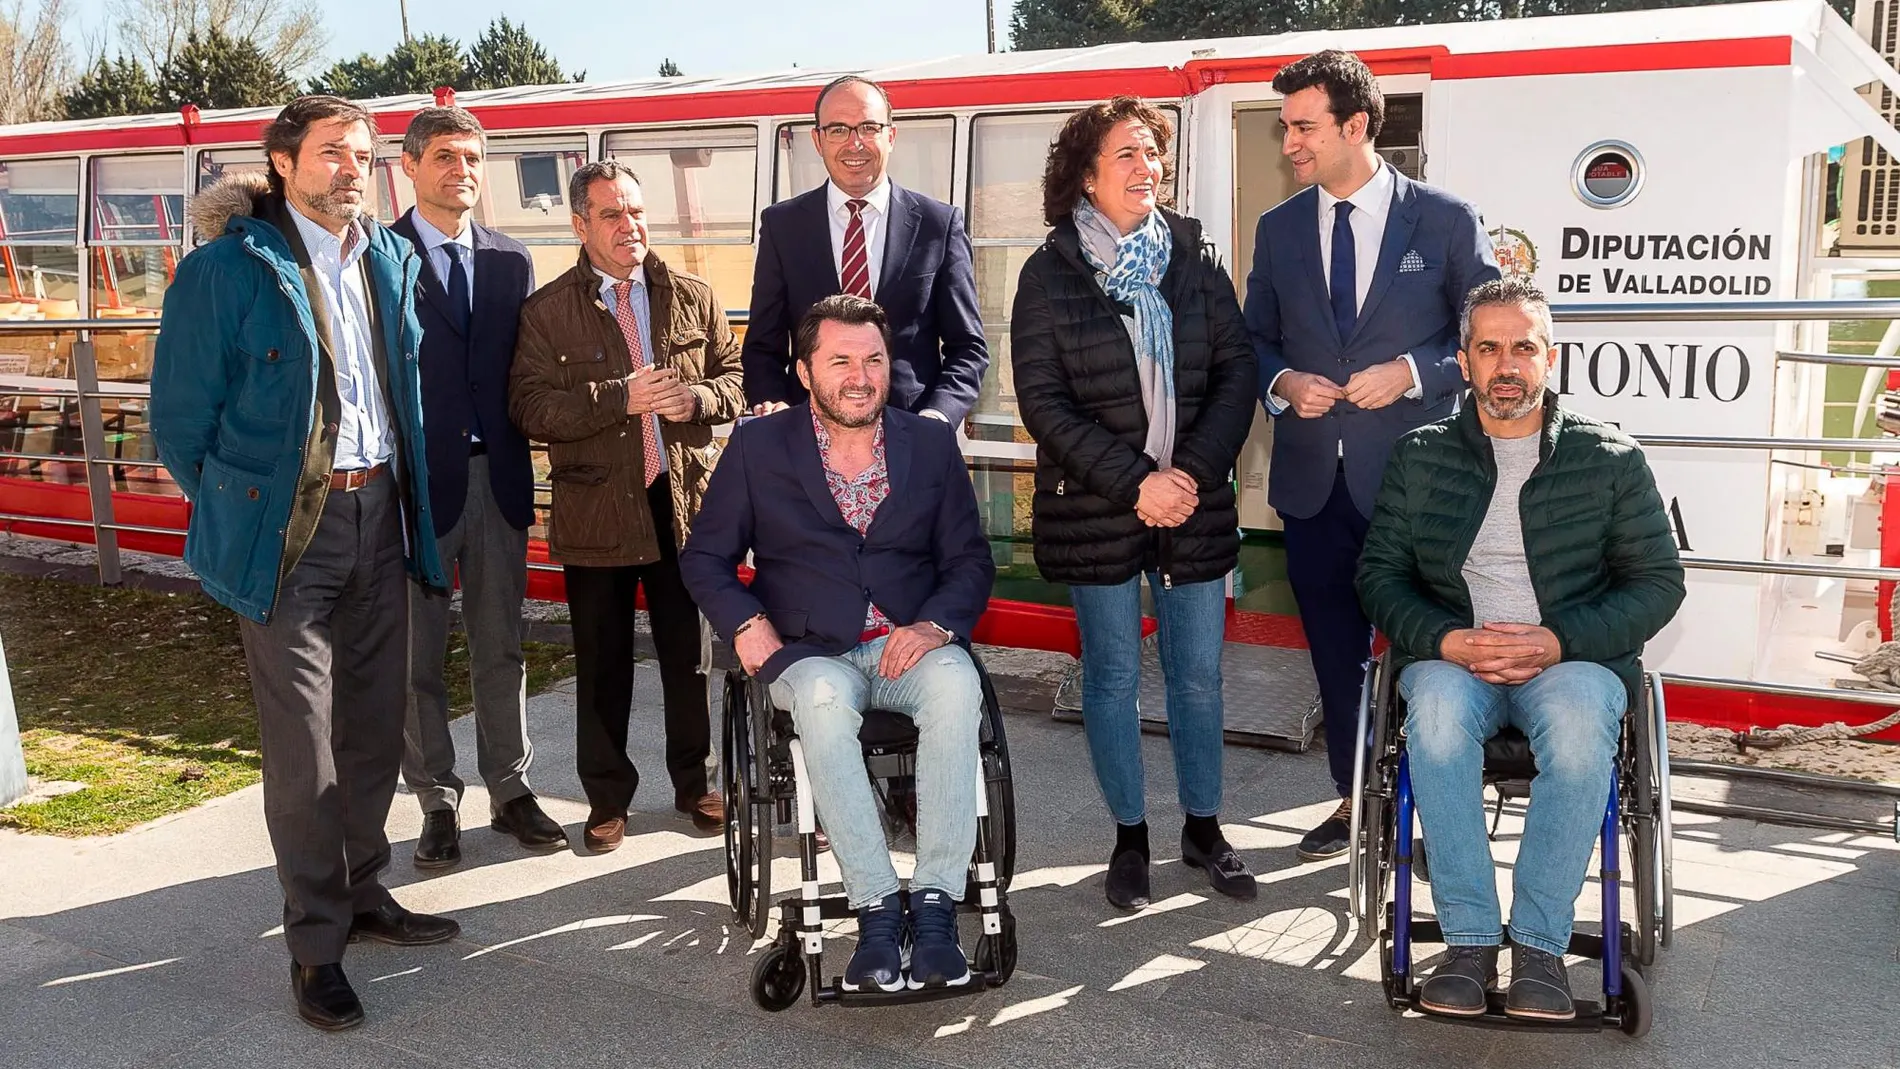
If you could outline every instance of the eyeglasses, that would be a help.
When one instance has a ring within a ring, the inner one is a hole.
[[[819,128],[827,143],[840,144],[847,142],[855,132],[859,140],[867,143],[873,141],[885,130],[889,128],[890,124],[872,121],[866,121],[855,126],[839,123],[829,124]]]

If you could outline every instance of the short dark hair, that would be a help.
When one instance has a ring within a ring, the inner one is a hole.
[[[1363,112],[1368,116],[1367,141],[1375,141],[1383,126],[1385,111],[1383,95],[1367,65],[1356,54],[1336,49],[1329,49],[1303,58],[1280,69],[1272,80],[1272,88],[1284,97],[1314,86],[1322,88],[1329,99],[1329,111],[1341,126],[1356,113]]]
[[[1530,278],[1521,276],[1506,276],[1479,284],[1468,293],[1462,308],[1460,322],[1460,349],[1468,349],[1472,341],[1472,319],[1476,310],[1483,307],[1501,305],[1514,305],[1526,308],[1543,329],[1546,344],[1554,343],[1552,319],[1547,296]]]
[[[1162,156],[1163,169],[1162,188],[1156,192],[1160,203],[1169,203],[1174,167],[1170,147],[1175,128],[1164,112],[1136,96],[1120,95],[1073,113],[1064,124],[1049,150],[1043,180],[1044,216],[1046,225],[1054,226],[1061,219],[1072,214],[1075,204],[1083,197],[1086,178],[1110,129],[1131,118],[1146,125],[1154,136]]]
[[[886,122],[892,119],[892,111],[890,99],[883,87],[874,81],[857,75],[845,75],[831,81],[821,88],[814,103],[814,124],[822,123],[821,112],[823,102],[833,90],[852,84],[862,84],[874,90],[883,102],[886,109]]]
[[[486,133],[479,120],[468,110],[458,107],[430,107],[419,111],[412,119],[406,131],[402,145],[402,154],[419,161],[434,138],[449,135],[474,136],[480,139],[485,152],[486,146]]]
[[[839,293],[819,300],[801,317],[794,334],[794,353],[797,361],[809,364],[814,354],[821,325],[827,321],[850,326],[873,324],[878,328],[886,354],[890,353],[892,342],[887,316],[881,306],[870,300],[850,294]]]
[[[568,186],[568,198],[571,212],[584,218],[588,216],[590,208],[589,193],[592,183],[598,180],[616,180],[622,177],[631,178],[637,186],[641,183],[638,174],[628,165],[612,158],[589,162],[578,168],[570,178]]]
[[[281,194],[284,190],[284,179],[277,172],[271,155],[278,152],[288,153],[294,163],[311,124],[338,118],[365,123],[373,137],[376,132],[375,118],[368,109],[357,103],[334,95],[311,94],[298,97],[289,104],[264,128],[263,145],[266,155],[267,175],[272,191]]]

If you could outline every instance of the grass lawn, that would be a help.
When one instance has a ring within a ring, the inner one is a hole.
[[[40,780],[83,782],[85,789],[0,810],[0,826],[70,836],[113,833],[250,785],[260,779],[257,730],[236,615],[200,595],[103,588],[69,581],[0,575],[0,628],[21,726],[28,774]],[[533,695],[572,673],[572,651],[563,646],[528,642],[528,691]],[[471,710],[464,635],[451,639],[448,675],[452,716]]]

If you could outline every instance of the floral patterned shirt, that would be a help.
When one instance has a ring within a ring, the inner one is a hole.
[[[854,478],[848,479],[831,467],[831,438],[813,409],[812,420],[820,457],[830,491],[844,520],[862,536],[868,530],[878,509],[889,495],[890,487],[886,460],[884,428],[880,417],[874,439],[872,463]],[[890,626],[890,622],[874,604],[868,602],[864,626],[867,631]]]

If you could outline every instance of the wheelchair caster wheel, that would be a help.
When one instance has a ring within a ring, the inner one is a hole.
[[[1005,917],[1002,921],[1002,932],[995,936],[985,935],[979,938],[975,951],[973,964],[977,971],[995,974],[994,985],[999,986],[1007,982],[1012,977],[1017,960],[1017,943],[1015,923],[1012,917]]]
[[[1637,968],[1626,963],[1621,969],[1622,983],[1622,1002],[1621,1031],[1633,1038],[1640,1038],[1648,1034],[1653,1023],[1653,1003],[1645,980]]]
[[[794,1005],[803,993],[806,982],[806,968],[801,956],[780,944],[775,944],[764,951],[752,970],[751,995],[756,1004],[768,1012],[780,1012]]]

